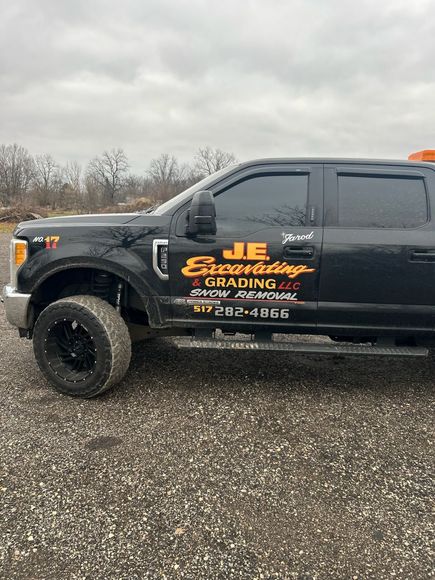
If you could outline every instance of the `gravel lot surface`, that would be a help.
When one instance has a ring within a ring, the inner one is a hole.
[[[0,578],[300,578],[433,578],[434,471],[433,436],[435,364],[432,360],[301,356],[279,353],[224,352],[177,350],[168,339],[135,347],[132,368],[121,385],[96,400],[75,400],[54,393],[39,373],[29,341],[18,339],[0,307]],[[7,282],[7,235],[0,235],[0,282]]]

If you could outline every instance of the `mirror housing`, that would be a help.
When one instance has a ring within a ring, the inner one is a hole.
[[[200,235],[215,235],[217,230],[216,223],[216,213],[213,195],[210,191],[198,191],[193,196],[190,208],[188,213],[187,228],[186,233],[191,236]]]

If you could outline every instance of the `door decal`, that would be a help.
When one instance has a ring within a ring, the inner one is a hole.
[[[182,276],[193,281],[189,297],[216,299],[240,300],[277,301],[297,303],[304,303],[298,299],[298,292],[302,287],[302,281],[297,279],[304,274],[314,273],[316,269],[304,264],[291,264],[285,261],[277,261],[271,262],[268,252],[268,244],[264,242],[234,242],[232,248],[222,250],[222,262],[218,263],[214,256],[196,256],[188,258],[181,270]]]

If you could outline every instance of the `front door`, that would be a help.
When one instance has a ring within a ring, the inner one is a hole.
[[[319,296],[319,328],[332,334],[336,331],[353,333],[356,328],[360,335],[375,330],[399,329],[404,332],[410,329],[430,329],[435,327],[435,237],[429,214],[429,197],[435,193],[433,171],[418,166],[358,165],[347,164],[342,166],[325,166],[325,224]]]
[[[251,327],[275,330],[279,327],[301,329],[315,327],[318,295],[318,284],[322,238],[323,170],[322,164],[306,166],[280,164],[246,169],[211,188],[215,200],[217,228],[217,235],[188,237],[185,232],[186,218],[189,204],[180,209],[174,219],[169,244],[169,275],[174,325],[237,328],[249,331]]]

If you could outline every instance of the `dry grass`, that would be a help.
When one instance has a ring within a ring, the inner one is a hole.
[[[61,217],[65,216],[78,215],[78,212],[74,210],[63,210],[60,209],[56,210],[48,210],[47,213],[47,217]]]
[[[15,228],[17,224],[13,222],[4,222],[0,223],[0,233],[9,233],[11,234]]]

